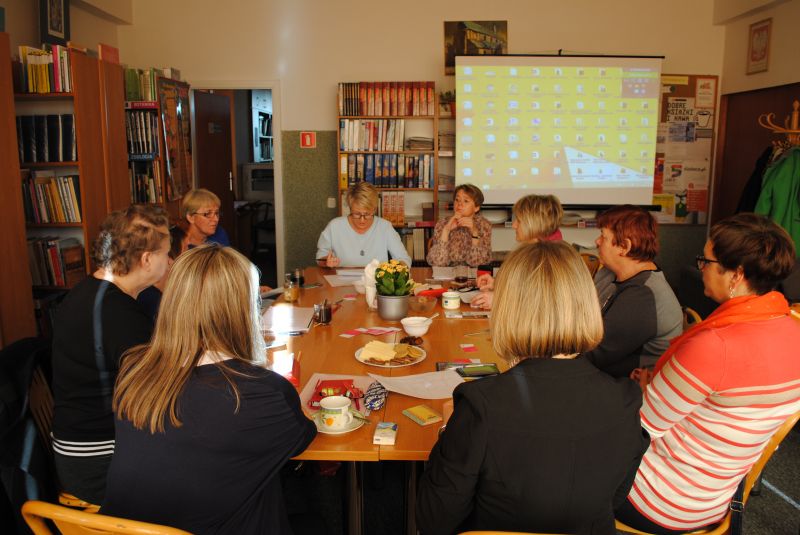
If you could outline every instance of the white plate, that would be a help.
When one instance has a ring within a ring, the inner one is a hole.
[[[427,354],[425,350],[419,347],[415,346],[418,350],[422,352],[422,355],[412,362],[405,364],[393,364],[389,363],[383,364],[378,364],[370,362],[367,362],[361,359],[360,356],[364,348],[359,348],[355,353],[355,358],[360,362],[367,365],[372,366],[384,368],[394,368],[410,366],[414,365],[422,361],[426,358]]]
[[[350,423],[342,429],[338,430],[331,430],[323,427],[321,423],[321,411],[314,413],[313,420],[319,432],[324,434],[337,435],[348,433],[362,427],[366,422],[363,420],[354,416]],[[356,410],[351,408],[350,411],[355,415],[365,418],[363,414]]]

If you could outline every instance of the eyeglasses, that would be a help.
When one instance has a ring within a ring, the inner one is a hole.
[[[697,269],[702,271],[705,266],[711,263],[719,263],[719,261],[717,260],[707,258],[699,254],[696,258],[696,263]]]
[[[222,211],[209,211],[207,212],[196,212],[193,214],[198,215],[199,215],[207,219],[211,219],[213,218],[220,219],[222,216]]]
[[[363,213],[353,212],[349,214],[353,219],[360,220],[370,220],[374,217],[374,213]]]

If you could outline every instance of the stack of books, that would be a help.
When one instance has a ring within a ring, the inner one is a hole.
[[[440,157],[450,157],[454,156],[455,146],[455,132],[439,131],[439,146],[438,148]]]
[[[70,288],[86,276],[83,245],[75,238],[61,238],[49,236],[38,238],[28,238],[28,244],[29,262],[33,284],[37,286],[52,286]]]
[[[29,223],[81,223],[80,196],[80,182],[77,175],[55,176],[54,170],[36,170],[32,171],[21,169],[23,185],[23,197],[26,219]]]
[[[434,146],[434,140],[431,138],[417,136],[408,138],[405,142],[405,146],[406,150],[432,151]]]
[[[18,148],[20,164],[31,163],[77,161],[77,151],[74,114],[49,115],[20,115],[16,117]]]
[[[37,48],[23,45],[19,45],[19,57],[21,66],[17,82],[20,89],[24,92],[35,93],[72,92],[70,57],[66,46],[45,44],[42,48]]]
[[[407,82],[394,81],[390,82],[351,82],[338,84],[339,116],[433,116],[435,112],[435,84],[431,81],[421,81]]]

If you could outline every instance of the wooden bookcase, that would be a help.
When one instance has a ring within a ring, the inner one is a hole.
[[[4,255],[3,274],[0,278],[0,339],[0,349],[17,340],[36,335],[36,329],[33,302],[31,296],[31,277],[29,269],[25,231],[25,220],[23,207],[15,123],[13,82],[10,58],[10,40],[8,34],[0,32],[0,189],[5,199],[3,225],[0,225],[0,249]]]
[[[91,249],[102,221],[111,210],[127,207],[130,203],[125,170],[127,160],[122,105],[124,95],[122,70],[118,65],[106,63],[77,50],[70,50],[72,93],[12,93],[11,56],[7,34],[0,34],[0,55],[2,87],[0,92],[2,103],[2,122],[11,125],[0,129],[0,146],[12,152],[0,154],[0,178],[3,184],[3,191],[10,192],[5,208],[10,211],[10,221],[2,228],[12,242],[4,248],[13,266],[6,266],[3,288],[2,307],[13,307],[15,314],[26,318],[25,324],[9,328],[3,324],[4,342],[36,333],[32,289],[38,293],[68,290],[67,286],[33,286],[27,244],[27,238],[76,238],[82,245],[86,275],[92,273]],[[56,175],[76,175],[79,188],[80,222],[58,223],[37,223],[25,218],[21,169],[54,171]],[[63,161],[20,161],[16,116],[73,115],[77,159]]]
[[[340,85],[338,100],[337,155],[337,168],[340,216],[346,212],[346,189],[361,180],[375,184],[381,198],[380,214],[397,228],[405,242],[414,241],[413,250],[422,244],[427,255],[427,244],[439,213],[438,168],[438,136],[439,128],[438,95],[433,82],[423,82],[419,97],[415,95],[403,105],[399,104],[401,88],[412,88],[417,82],[360,82]],[[415,187],[408,187],[408,171],[404,163],[410,160],[427,166],[427,172],[420,171],[420,176],[414,178]],[[411,137],[426,137],[433,141],[430,149],[409,149],[407,143]],[[377,178],[379,165],[384,175],[387,169],[391,170],[390,177]],[[414,106],[413,101],[425,98],[424,110]],[[415,263],[424,261],[423,255],[412,253]],[[379,113],[377,103],[369,104],[370,99],[381,100]],[[423,203],[432,206],[430,212],[424,209]],[[432,98],[428,98],[427,92],[432,92]],[[384,104],[387,94],[390,99]],[[360,131],[355,136],[353,129]]]

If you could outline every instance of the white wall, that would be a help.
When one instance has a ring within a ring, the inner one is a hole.
[[[791,0],[782,2],[769,2],[766,6],[747,13],[728,22],[725,27],[726,33],[723,64],[722,93],[734,93],[788,84],[800,81],[800,60],[798,56],[800,45],[798,38],[800,31],[800,0]],[[770,47],[769,66],[767,72],[746,75],[746,61],[750,24],[772,17],[772,37]],[[790,111],[790,102],[786,104],[786,113]]]
[[[243,0],[221,3],[214,0],[137,0],[133,4],[133,25],[118,28],[122,61],[138,66],[176,66],[189,82],[198,81],[281,80],[283,130],[317,129],[334,130],[336,83],[341,81],[434,79],[440,89],[452,87],[454,79],[443,75],[443,20],[508,20],[509,53],[571,52],[576,53],[665,55],[664,72],[699,74],[721,74],[725,28],[712,25],[714,3],[707,0],[675,0],[667,4],[653,0],[634,2],[627,0],[498,0],[491,2],[472,0],[404,0],[400,3],[359,0]]]

